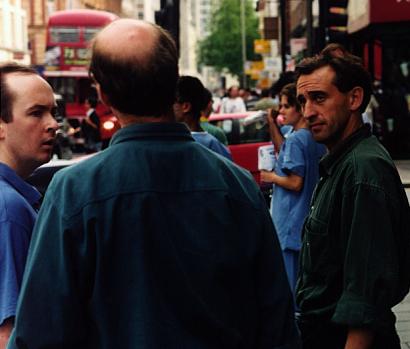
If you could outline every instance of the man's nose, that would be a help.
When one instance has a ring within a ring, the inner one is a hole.
[[[57,121],[54,116],[53,117],[50,113],[50,116],[48,120],[47,127],[47,132],[53,133],[55,136],[55,134],[59,128],[58,122]]]
[[[316,113],[315,109],[310,101],[306,101],[306,102],[303,107],[303,117],[308,120],[314,116],[316,115]]]

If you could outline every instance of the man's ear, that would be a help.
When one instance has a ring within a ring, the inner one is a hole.
[[[102,103],[109,107],[111,107],[111,105],[108,97],[101,89],[101,87],[99,83],[96,83],[95,85],[98,95],[99,98]]]
[[[183,102],[181,105],[182,112],[185,113],[189,113],[191,111],[192,107],[191,103],[189,102]]]
[[[3,120],[1,118],[0,121],[0,139],[4,139],[5,137],[5,128],[4,124],[5,124]]]
[[[358,87],[354,87],[350,92],[350,100],[349,98],[350,109],[353,111],[355,111],[359,109],[363,101],[364,96],[364,92],[362,87],[356,86]]]

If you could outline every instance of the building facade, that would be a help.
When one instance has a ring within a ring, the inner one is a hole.
[[[2,0],[0,3],[0,61],[6,61],[13,60],[21,63],[28,64],[30,63],[30,56],[28,46],[27,17],[27,12],[22,6],[21,0]]]

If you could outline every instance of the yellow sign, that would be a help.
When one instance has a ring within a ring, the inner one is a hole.
[[[262,61],[253,61],[251,62],[250,71],[251,79],[254,80],[259,80],[261,72],[264,68],[264,62]]]
[[[270,42],[269,40],[257,39],[258,40],[254,40],[254,52],[257,53],[263,54],[264,53],[270,53],[271,51],[271,47]]]

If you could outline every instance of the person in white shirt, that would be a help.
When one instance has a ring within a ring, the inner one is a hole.
[[[233,86],[228,89],[228,97],[223,98],[220,112],[223,113],[236,113],[245,112],[246,108],[245,104],[243,100],[239,95],[239,90],[238,86]]]

